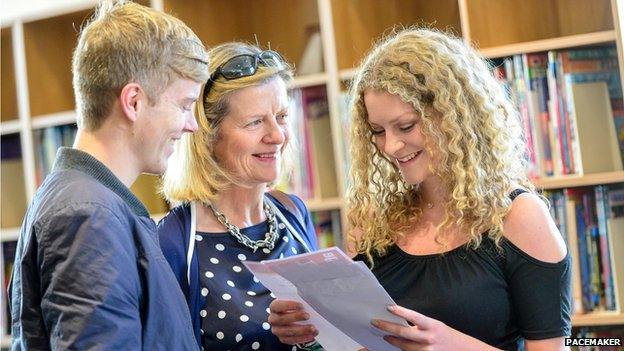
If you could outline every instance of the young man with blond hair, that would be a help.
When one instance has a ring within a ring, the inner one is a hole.
[[[197,350],[184,297],[158,246],[154,223],[142,203],[128,189],[141,173],[161,174],[164,170],[174,143],[183,133],[196,131],[197,127],[192,111],[202,83],[208,78],[208,57],[200,40],[186,25],[174,17],[140,5],[123,1],[108,1],[99,6],[91,22],[83,28],[74,52],[72,69],[79,129],[73,148],[60,148],[53,170],[38,190],[29,208],[21,229],[10,290],[12,315],[12,350],[36,349],[121,350]]]

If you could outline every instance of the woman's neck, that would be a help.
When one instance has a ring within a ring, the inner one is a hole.
[[[240,228],[245,228],[259,223],[267,219],[263,208],[264,194],[266,190],[266,186],[260,186],[252,188],[245,188],[232,186],[218,194],[217,199],[211,203],[215,210],[224,215],[228,222]],[[212,211],[207,204],[198,204],[197,219],[198,230],[207,232],[214,231],[223,231],[225,228],[217,219]]]
[[[422,182],[419,186],[419,190],[421,202],[420,206],[424,212],[429,212],[438,213],[443,207],[444,202],[449,198],[449,192],[445,187],[440,179],[436,177],[431,177]]]

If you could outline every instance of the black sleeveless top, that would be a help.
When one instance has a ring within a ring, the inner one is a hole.
[[[544,339],[570,335],[571,327],[570,317],[571,309],[570,273],[571,265],[569,252],[559,263],[542,262],[530,256],[503,237],[499,250],[491,239],[485,236],[477,250],[462,246],[442,254],[410,255],[394,244],[384,257],[374,257],[373,273],[397,304],[438,320],[455,329],[493,346],[506,350],[522,350],[523,339]],[[353,259],[367,262],[365,255],[358,255]],[[509,196],[513,199],[524,191],[515,191]]]

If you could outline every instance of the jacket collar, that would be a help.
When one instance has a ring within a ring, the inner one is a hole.
[[[149,213],[143,204],[106,166],[91,155],[83,151],[72,148],[62,147],[57,151],[56,159],[54,164],[53,171],[70,170],[77,170],[87,174],[94,178],[122,198],[131,208],[136,215],[149,217]]]

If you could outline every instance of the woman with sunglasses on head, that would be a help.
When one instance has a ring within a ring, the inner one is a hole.
[[[317,249],[316,237],[309,213],[302,201],[295,196],[268,190],[288,165],[286,161],[291,150],[288,106],[287,84],[292,77],[292,69],[275,51],[264,51],[253,45],[235,42],[219,45],[210,50],[210,77],[195,108],[199,129],[193,135],[183,135],[171,158],[163,183],[163,192],[169,201],[182,204],[171,211],[158,225],[160,244],[164,254],[174,272],[187,299],[198,343],[206,350],[292,350],[292,346],[281,343],[271,332],[267,321],[270,303],[274,297],[243,265],[244,260],[256,261],[281,258]]]
[[[411,326],[403,326],[380,320],[372,320],[370,325],[387,333],[386,342],[402,350],[517,350],[544,351],[565,350],[564,337],[570,334],[570,256],[545,204],[536,193],[526,174],[525,145],[519,117],[502,86],[494,77],[487,62],[473,49],[460,39],[428,29],[406,29],[384,40],[369,53],[355,77],[351,90],[351,188],[348,194],[349,221],[352,228],[351,237],[357,256],[353,259],[367,262],[380,283],[399,306],[389,307],[390,312],[407,320]],[[288,343],[305,342],[315,338],[303,321],[301,306],[295,302],[276,300],[271,305],[269,321],[280,340]]]

